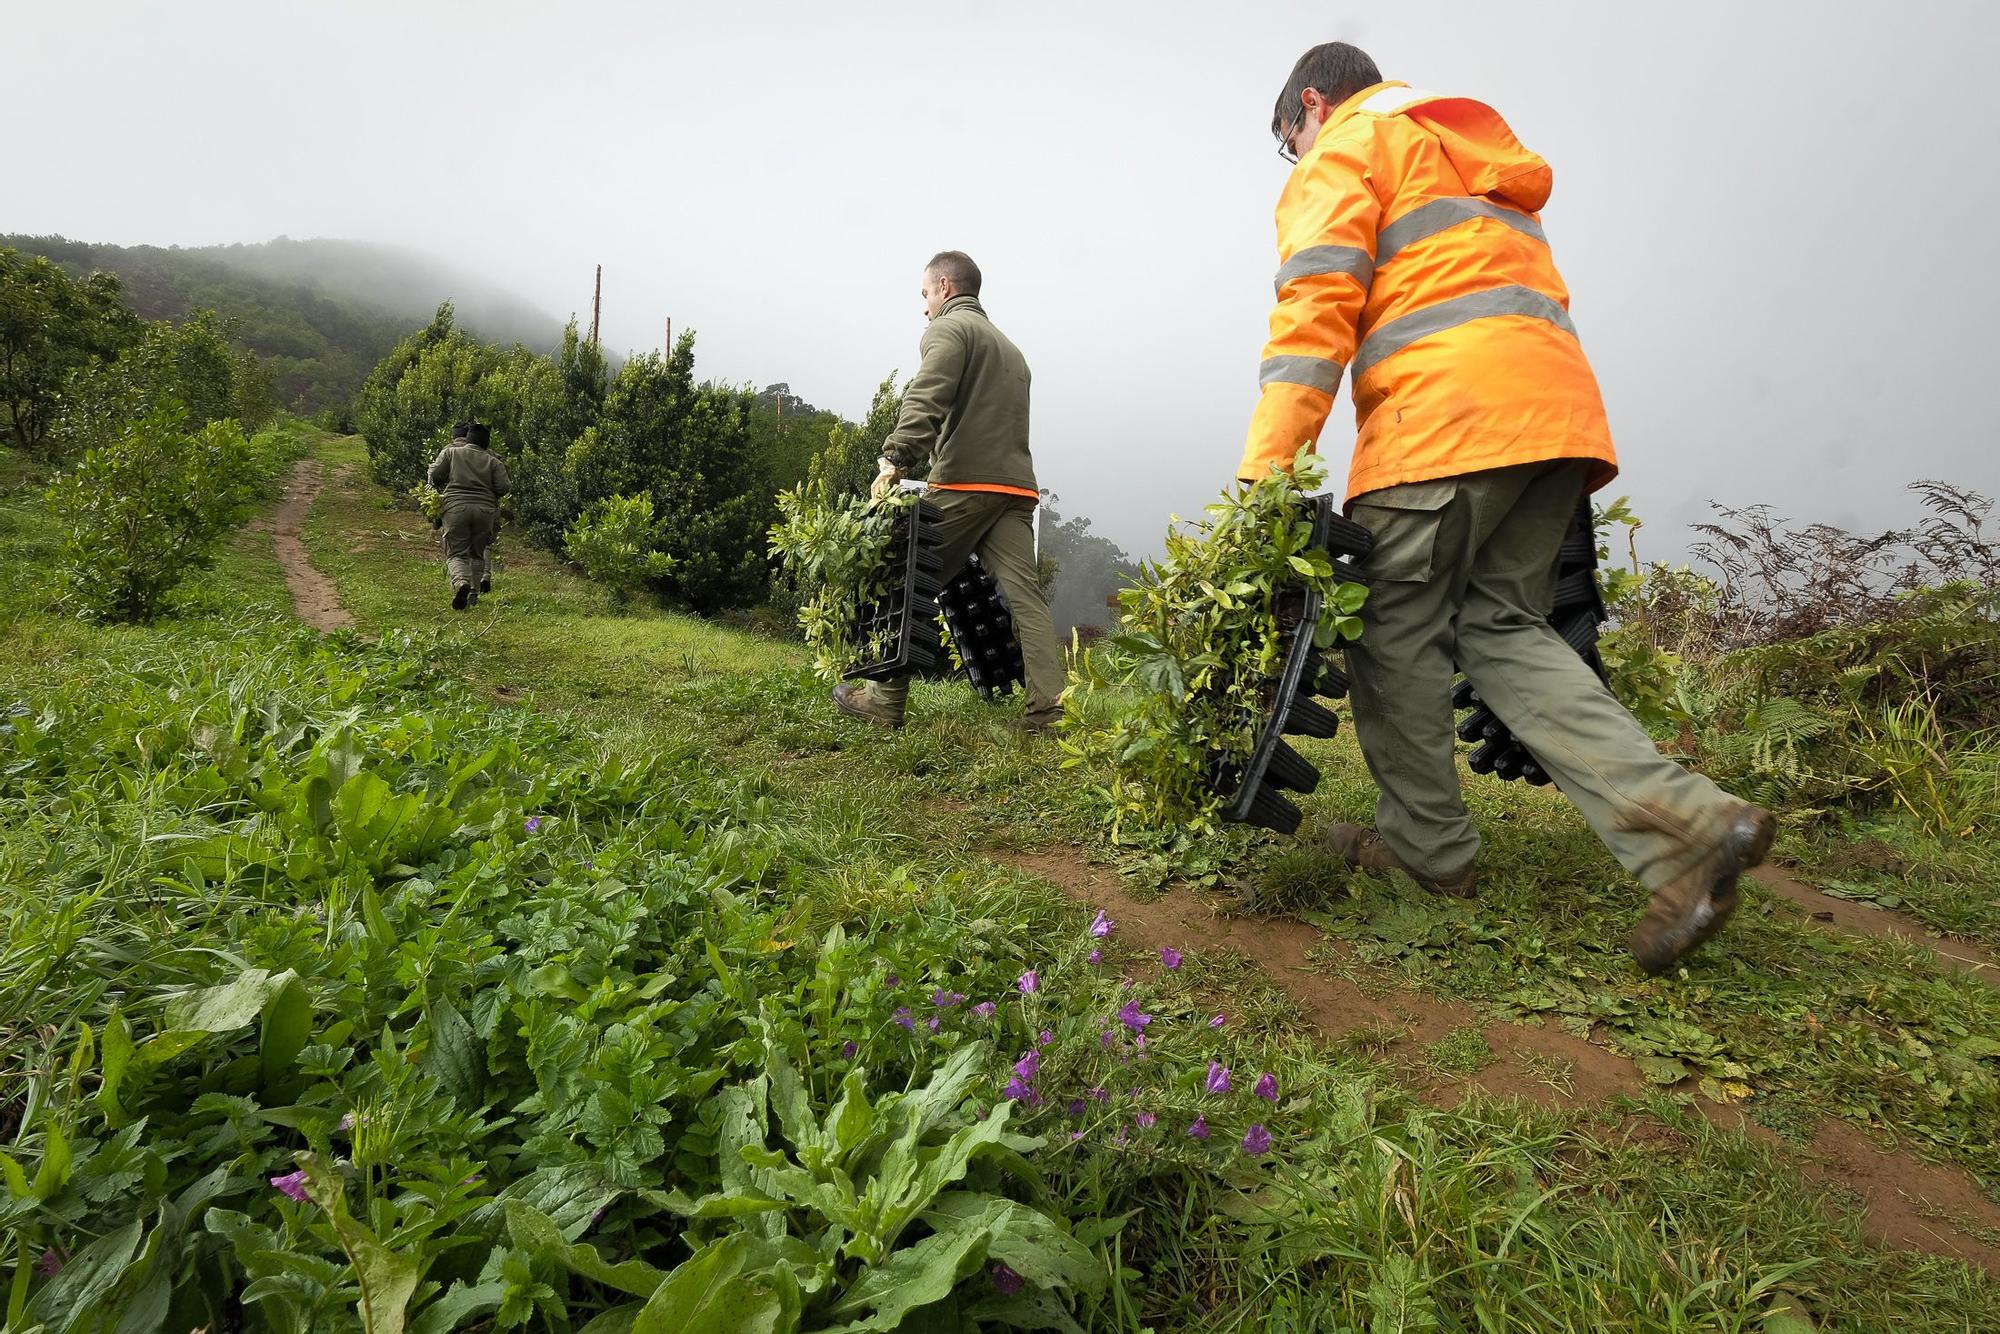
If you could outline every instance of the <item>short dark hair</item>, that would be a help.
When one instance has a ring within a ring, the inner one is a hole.
[[[974,296],[980,293],[982,280],[980,270],[974,261],[963,252],[953,250],[940,252],[932,257],[925,266],[925,272],[939,275],[949,280],[957,292]]]
[[[1280,135],[1298,114],[1301,95],[1308,88],[1316,89],[1331,105],[1338,105],[1360,91],[1383,81],[1377,65],[1367,53],[1348,43],[1336,41],[1314,46],[1298,60],[1275,105],[1271,128],[1273,135]]]

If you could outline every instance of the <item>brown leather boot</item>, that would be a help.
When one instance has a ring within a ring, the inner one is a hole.
[[[893,712],[876,702],[863,682],[842,682],[833,688],[832,699],[836,708],[842,715],[888,729],[900,728],[905,724],[901,711]]]
[[[1764,861],[1776,833],[1776,819],[1767,811],[1745,802],[1734,812],[1716,844],[1686,872],[1653,893],[1644,916],[1628,938],[1628,945],[1644,972],[1654,976],[1664,972],[1719,931],[1738,905],[1738,875]]]
[[[1435,879],[1422,875],[1408,867],[1374,830],[1359,825],[1342,823],[1331,826],[1322,836],[1323,845],[1351,866],[1363,869],[1402,872],[1427,891],[1467,899],[1475,897],[1478,874],[1476,864],[1451,877]]]

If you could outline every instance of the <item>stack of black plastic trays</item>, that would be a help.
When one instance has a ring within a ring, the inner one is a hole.
[[[1549,624],[1602,680],[1607,675],[1597,649],[1598,627],[1607,618],[1596,578],[1596,544],[1592,508],[1587,498],[1579,506],[1557,555],[1557,579]],[[1451,697],[1453,708],[1464,713],[1457,726],[1458,737],[1474,746],[1467,758],[1468,766],[1477,773],[1544,786],[1553,780],[1544,768],[1482,700],[1468,679],[1457,680]]]
[[[969,557],[966,568],[945,587],[938,603],[968,680],[983,699],[992,700],[1005,695],[1024,680],[1023,656],[1010,612],[996,578],[982,567],[976,554]]]
[[[869,656],[843,673],[845,679],[887,680],[928,670],[937,663],[942,646],[936,625],[941,584],[941,560],[935,549],[940,511],[920,499],[900,514],[885,558],[887,593],[859,614],[853,644]]]
[[[1315,696],[1336,701],[1347,696],[1348,678],[1326,651],[1312,643],[1323,605],[1319,592],[1299,590],[1281,597],[1281,614],[1286,640],[1281,669],[1271,685],[1250,759],[1240,766],[1221,759],[1210,769],[1213,790],[1231,796],[1224,818],[1291,834],[1302,820],[1302,811],[1285,793],[1310,793],[1317,788],[1320,772],[1283,738],[1288,734],[1330,739],[1338,730],[1338,716]],[[1332,496],[1313,497],[1313,546],[1333,556],[1340,579],[1357,582],[1363,579],[1355,565],[1373,546],[1368,530],[1339,515]]]

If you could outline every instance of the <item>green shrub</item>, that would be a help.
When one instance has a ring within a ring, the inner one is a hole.
[[[634,496],[618,495],[602,501],[574,523],[565,535],[565,551],[592,579],[610,586],[621,600],[649,582],[669,575],[676,562],[662,550],[662,525],[655,520],[651,496],[643,493]]]
[[[781,519],[769,531],[771,555],[777,557],[798,605],[798,622],[813,656],[815,669],[827,680],[836,680],[855,663],[883,655],[884,644],[856,642],[860,612],[890,590],[882,567],[899,515],[917,502],[914,493],[896,493],[878,502],[861,495],[844,497],[829,483],[822,455],[809,462],[807,480],[776,497]]]
[[[47,496],[62,528],[61,562],[70,583],[72,600],[87,615],[115,621],[144,621],[156,616],[168,594],[186,575],[211,563],[221,538],[242,518],[268,472],[269,458],[251,446],[234,420],[214,421],[190,433],[186,410],[172,400],[129,424],[106,445],[89,450],[76,465],[57,477]]]
[[[1309,546],[1312,526],[1305,500],[1326,478],[1322,461],[1302,452],[1290,476],[1277,475],[1234,490],[1207,508],[1208,520],[1191,531],[1169,531],[1164,561],[1144,563],[1135,584],[1119,594],[1123,610],[1107,651],[1082,656],[1067,693],[1066,766],[1110,775],[1099,789],[1108,805],[1114,838],[1122,836],[1128,822],[1144,829],[1213,827],[1222,798],[1209,788],[1216,765],[1243,765],[1250,757],[1300,596],[1311,589],[1324,594],[1323,612],[1312,634],[1322,648],[1360,636],[1364,586],[1340,580],[1330,556]],[[1109,708],[1093,695],[1118,701]]]

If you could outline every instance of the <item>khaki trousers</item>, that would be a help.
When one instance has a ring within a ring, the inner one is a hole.
[[[1027,718],[1043,721],[1055,718],[1061,710],[1058,701],[1067,681],[1049,607],[1038,580],[1033,521],[1037,501],[1003,493],[938,490],[928,490],[924,499],[940,512],[938,552],[942,561],[942,582],[948,583],[963,571],[969,555],[976,553],[983,567],[996,578],[1005,597],[1023,654]],[[900,715],[906,706],[910,682],[906,679],[869,683],[872,700]]]
[[[1363,568],[1371,581],[1362,637],[1348,648],[1353,727],[1379,790],[1376,830],[1405,864],[1429,878],[1451,878],[1474,864],[1481,844],[1460,792],[1449,695],[1455,660],[1485,702],[1535,756],[1614,856],[1650,891],[1675,878],[1715,842],[1736,802],[1713,783],[1663,757],[1648,734],[1547,623],[1554,594],[1555,556],[1583,489],[1588,463],[1557,460],[1387,488],[1356,497],[1350,513],[1376,536]]]

